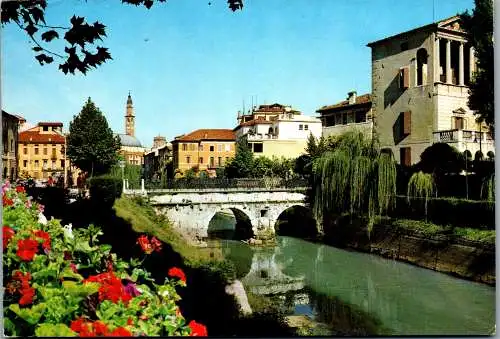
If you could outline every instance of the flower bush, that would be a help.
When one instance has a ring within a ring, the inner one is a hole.
[[[99,243],[97,239],[102,233],[99,228],[90,225],[85,229],[72,230],[70,225],[62,227],[60,222],[54,219],[44,222],[44,218],[38,218],[44,208],[28,197],[22,187],[11,188],[8,183],[2,186],[3,216],[3,229],[4,321],[5,335],[10,336],[181,336],[207,336],[206,327],[192,320],[188,324],[176,303],[180,298],[175,287],[186,285],[186,277],[180,268],[171,268],[163,284],[156,284],[148,272],[141,268],[141,261],[134,259],[127,263],[111,252],[111,246]],[[154,237],[150,240],[145,236],[140,236],[138,242],[146,255],[161,250],[161,242]]]

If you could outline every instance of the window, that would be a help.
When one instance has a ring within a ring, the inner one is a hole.
[[[203,157],[200,157],[199,159],[199,163],[202,164],[203,164]]]
[[[186,159],[186,163],[189,164],[190,164],[190,156],[187,156]]]
[[[195,149],[195,145],[193,144],[189,144],[189,149],[190,151],[194,151]]]
[[[214,151],[214,147],[212,144],[210,147],[210,152],[213,152]]]
[[[43,126],[43,131],[49,131],[49,127],[47,126]]]
[[[253,145],[253,149],[254,153],[262,153],[263,151],[263,144],[261,143],[254,143]]]
[[[225,152],[230,152],[231,148],[231,144],[225,144]]]
[[[43,150],[43,155],[47,155],[48,153],[48,151],[46,147],[44,147]]]
[[[402,89],[407,89],[409,86],[409,67],[404,67],[399,70],[399,88]]]
[[[44,159],[43,162],[43,169],[47,169],[48,161],[49,160]]]
[[[343,114],[342,115],[342,124],[345,124],[343,125],[347,124],[348,120],[347,122],[347,114],[345,113]]]
[[[341,125],[342,123],[342,114],[339,114],[335,115],[335,125]]]
[[[454,117],[454,128],[460,130],[464,129],[464,118],[462,117]]]
[[[35,168],[38,168],[39,166],[39,160],[35,160],[34,165]]]
[[[210,157],[210,166],[211,168],[215,167],[214,161],[214,157]],[[213,147],[212,145],[211,147]]]
[[[402,131],[404,135],[408,135],[411,134],[411,112],[409,111],[403,113],[403,126]]]
[[[222,164],[222,157],[218,157],[218,166],[221,166]]]
[[[361,123],[366,121],[366,112],[356,112],[355,115],[355,122],[357,123]]]
[[[417,77],[416,75],[417,82],[417,86],[425,85],[427,81],[427,62],[428,56],[427,51],[423,48],[422,48],[417,51]]]
[[[223,145],[222,144],[218,144],[217,147],[218,152],[222,152],[223,148]]]
[[[14,151],[14,140],[11,140],[10,143],[10,150],[11,152]]]
[[[304,130],[308,130],[308,125],[306,125],[308,124],[304,125]]]
[[[299,130],[303,130],[303,125],[301,124],[299,124]]]
[[[347,118],[347,123],[349,124],[354,123],[355,119],[354,121],[354,113],[348,113],[346,114]]]
[[[61,168],[65,168],[65,161],[63,158],[61,161],[60,159]]]
[[[182,151],[187,151],[187,144],[182,144]]]
[[[56,162],[54,159],[52,162],[52,168],[53,170],[56,169]]]
[[[27,155],[28,154],[28,150],[27,147],[24,147],[23,150],[23,154]]]
[[[200,144],[199,147],[199,151],[203,151],[203,144]]]
[[[411,166],[411,148],[409,147],[403,147],[401,148],[400,149],[400,164],[406,166]]]
[[[38,147],[35,147],[34,152],[35,155],[38,155],[39,154],[39,150]]]
[[[29,161],[25,160],[23,162],[23,167],[26,168],[28,164],[28,162]]]

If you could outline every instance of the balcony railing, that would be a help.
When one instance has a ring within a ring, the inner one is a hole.
[[[260,134],[247,134],[247,139],[250,140],[265,140],[274,139],[278,139],[278,137],[277,135],[269,134],[262,134],[258,133]]]
[[[478,142],[492,143],[493,139],[491,133],[474,131],[453,129],[454,130],[446,130],[434,132],[434,142],[440,142],[449,143],[466,141],[469,142],[475,142],[480,143]]]

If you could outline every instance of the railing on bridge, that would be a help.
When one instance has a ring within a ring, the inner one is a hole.
[[[205,179],[196,178],[192,179],[176,179],[165,181],[145,181],[145,190],[164,189],[176,190],[189,189],[239,189],[255,189],[259,188],[272,189],[283,189],[304,188],[309,186],[308,180],[301,178],[286,179],[278,178],[264,178],[238,179],[216,178],[207,178]]]

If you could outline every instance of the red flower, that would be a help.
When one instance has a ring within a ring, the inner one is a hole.
[[[15,235],[15,231],[11,228],[8,226],[3,225],[3,247],[5,251],[5,249],[14,235]]]
[[[69,265],[71,269],[74,273],[78,273],[77,268],[77,267],[74,263],[70,263],[70,265]]]
[[[93,328],[96,336],[107,336],[109,332],[107,326],[103,322],[99,321],[95,321],[93,324]]]
[[[4,194],[2,198],[3,204],[3,206],[9,206],[13,205],[13,200],[8,198],[5,194]]]
[[[188,325],[191,329],[192,331],[190,335],[191,336],[207,336],[207,331],[206,326],[196,322],[197,321],[192,320]]]
[[[121,282],[121,280],[116,277],[113,272],[106,272],[94,276],[90,276],[89,278],[84,280],[84,282],[96,282],[100,283],[99,292],[99,301],[109,300],[116,303],[121,299],[125,304],[133,297],[129,294],[128,294]]]
[[[25,193],[25,188],[22,186],[17,186],[16,188],[16,192],[19,193]]]
[[[43,239],[42,248],[46,250],[50,250],[51,242],[50,235],[46,232],[41,230],[38,230],[34,231],[35,238],[36,237],[40,239]]]
[[[160,252],[162,248],[162,242],[157,239],[156,237],[152,237],[151,240],[151,244],[155,252]]]
[[[78,333],[82,331],[85,324],[85,320],[83,318],[79,318],[79,319],[72,321],[70,326],[71,330]]]
[[[31,304],[35,295],[35,289],[30,287],[28,288],[22,288],[20,292],[21,292],[21,299],[19,300],[19,304],[22,305],[24,305]]]
[[[151,254],[152,253],[154,249],[147,237],[148,236],[143,235],[138,238],[137,242],[145,253],[147,254]]]
[[[132,326],[133,326],[134,322],[133,322],[132,318],[129,317],[127,321],[127,325]]]
[[[168,272],[168,276],[172,277],[176,277],[178,278],[185,283],[186,281],[186,277],[183,271],[180,269],[176,267],[172,267]]]
[[[122,336],[120,337],[127,336],[132,336],[132,333],[126,329],[122,327],[118,327],[109,334],[109,336]]]
[[[29,280],[31,280],[31,274],[28,272],[27,271],[25,275],[22,271],[15,271],[13,275],[13,279],[21,282],[21,287],[24,289],[26,289],[30,287],[29,284]]]
[[[31,239],[25,239],[23,240],[18,240],[18,249],[16,253],[18,257],[22,259],[24,261],[31,261],[38,250],[38,241]]]

